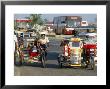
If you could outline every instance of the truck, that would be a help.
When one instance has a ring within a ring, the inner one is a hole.
[[[88,22],[86,21],[82,21],[81,24],[81,26],[88,26]]]
[[[59,17],[54,17],[53,22],[53,31],[58,35],[62,35],[60,34],[67,35],[73,35],[74,33],[74,28],[80,26],[81,26],[82,18],[79,16],[57,16]]]

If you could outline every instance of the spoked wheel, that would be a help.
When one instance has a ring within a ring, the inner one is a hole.
[[[90,69],[92,69],[93,70],[95,66],[94,57],[90,57]]]
[[[63,66],[61,62],[59,64],[60,69],[61,68],[63,67]]]
[[[86,68],[86,62],[85,61],[81,61],[81,68]]]
[[[63,60],[63,59],[62,55],[61,57],[59,57],[58,61],[60,69],[61,67],[62,69],[63,65],[61,61]]]
[[[43,68],[46,68],[45,59],[45,55],[42,55],[41,59],[41,63]]]
[[[21,66],[22,64],[22,62],[19,54],[17,53],[19,52],[15,52],[14,59],[14,64],[17,66]]]

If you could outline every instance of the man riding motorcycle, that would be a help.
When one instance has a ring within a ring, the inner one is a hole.
[[[45,34],[41,34],[41,36],[39,40],[37,41],[39,42],[41,47],[45,52],[45,58],[47,55],[47,50],[46,49],[48,45],[49,47],[49,42],[48,37],[45,36]]]

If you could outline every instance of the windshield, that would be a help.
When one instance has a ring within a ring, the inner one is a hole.
[[[80,42],[72,42],[72,47],[79,47],[80,46]]]
[[[87,43],[91,43],[92,44],[97,42],[97,37],[89,36],[89,37],[85,39],[86,44]]]
[[[80,23],[76,21],[72,20],[68,20],[67,22],[67,26],[70,27],[76,27],[80,25]]]

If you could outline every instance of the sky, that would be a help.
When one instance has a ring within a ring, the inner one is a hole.
[[[46,19],[50,21],[52,21],[54,17],[61,16],[81,16],[83,21],[94,22],[96,21],[94,20],[98,17],[97,16],[96,14],[42,14],[42,18],[41,16],[42,19]],[[14,17],[14,19],[26,19],[24,18],[29,16],[29,14],[15,14]]]

